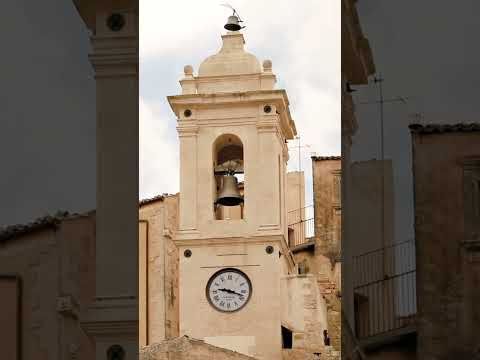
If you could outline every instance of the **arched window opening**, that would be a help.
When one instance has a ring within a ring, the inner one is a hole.
[[[243,145],[240,139],[236,135],[230,134],[223,134],[215,141],[213,150],[214,168],[214,184],[216,188],[214,192],[215,196],[214,203],[215,220],[227,220],[244,219],[244,195],[245,191],[244,174],[244,162]]]

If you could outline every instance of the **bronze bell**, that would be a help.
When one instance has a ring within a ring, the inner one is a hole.
[[[223,25],[226,30],[233,31],[239,31],[242,27],[240,26],[238,17],[234,15],[230,16],[228,18],[227,24]]]
[[[217,199],[216,203],[225,206],[236,206],[244,202],[243,198],[240,194],[238,187],[238,182],[236,177],[232,175],[224,175],[222,178],[222,187]]]

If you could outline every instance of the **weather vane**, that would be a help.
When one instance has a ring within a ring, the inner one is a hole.
[[[240,17],[237,11],[230,5],[225,3],[226,4],[221,4],[219,5],[227,7],[234,11],[232,15],[228,17],[228,21],[227,22],[224,26],[225,29],[231,31],[238,31],[246,27],[239,24],[243,22]]]

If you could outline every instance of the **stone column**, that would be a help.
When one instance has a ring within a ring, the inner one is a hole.
[[[125,354],[125,359],[135,359],[138,355],[138,143],[138,7],[134,1],[122,1],[116,2],[99,1],[91,2],[88,9],[76,4],[83,18],[95,8],[94,22],[87,22],[92,30],[91,42],[93,47],[90,59],[95,72],[96,85],[97,143],[97,178],[95,299],[89,309],[82,314],[82,327],[91,338],[95,346],[96,359],[106,359],[109,351]]]

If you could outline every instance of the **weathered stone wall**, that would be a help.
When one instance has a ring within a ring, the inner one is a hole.
[[[341,265],[340,261],[341,247],[341,161],[339,157],[312,157],[313,186],[315,217],[315,238],[314,259],[310,266],[314,272],[319,291],[324,299],[327,309],[328,335],[330,339],[331,348],[340,351],[341,347],[341,300],[339,296],[341,285]],[[323,332],[320,339],[323,343]]]
[[[142,205],[139,212],[139,220],[148,223],[146,237],[139,240],[147,242],[146,258],[140,258],[140,268],[145,270],[148,289],[145,303],[140,305],[141,318],[145,318],[148,324],[140,324],[145,327],[146,335],[142,342],[148,344],[179,336],[178,307],[178,250],[172,240],[173,234],[177,227],[177,218],[178,196],[167,196],[161,199]]]
[[[167,340],[144,347],[140,348],[139,360],[253,360],[254,358],[236,352],[211,345],[199,340],[187,337],[186,335],[181,337]]]
[[[480,132],[446,132],[434,134],[413,133],[413,150],[416,252],[417,259],[418,359],[473,359],[479,356],[480,332],[480,306],[480,275],[479,246],[478,242],[469,243],[466,238],[463,218],[464,212],[464,162],[470,158],[480,158]]]
[[[93,359],[94,355],[92,344],[79,326],[80,316],[93,299],[95,288],[95,221],[93,213],[58,220],[56,224],[42,229],[29,231],[4,241],[0,247],[0,274],[16,274],[21,280],[21,346],[22,358],[43,360],[68,359]],[[0,333],[11,330],[0,326]]]
[[[341,162],[339,157],[329,157],[325,158],[317,157],[312,157],[313,188],[314,202],[315,226],[315,236],[319,239],[318,243],[320,252],[324,254],[328,252],[335,253],[340,253],[341,205],[341,178],[340,176]]]

